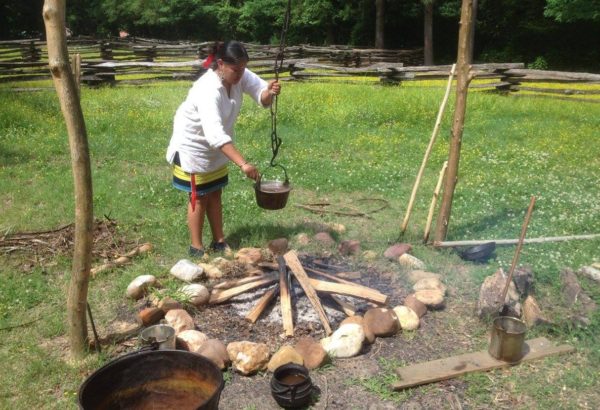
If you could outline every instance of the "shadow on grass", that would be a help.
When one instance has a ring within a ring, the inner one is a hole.
[[[501,225],[509,218],[509,214],[521,211],[513,209],[503,208],[498,210],[491,215],[486,216],[480,219],[465,223],[459,223],[452,226],[452,230],[453,236],[457,238],[474,239],[495,239],[493,238],[482,238],[478,237],[474,238],[471,237],[478,234],[482,235],[486,232],[497,230],[499,230]]]

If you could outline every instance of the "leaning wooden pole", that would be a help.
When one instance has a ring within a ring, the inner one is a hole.
[[[416,197],[417,191],[434,144],[437,137],[451,89],[456,66],[454,63],[451,68],[445,93],[439,109],[437,117],[431,137],[419,170],[417,174],[416,178],[409,201],[404,219],[401,226],[401,235],[406,231],[412,210]]]
[[[451,212],[453,197],[457,182],[462,138],[466,111],[468,88],[471,80],[470,67],[471,32],[473,29],[473,0],[463,0],[462,4],[457,59],[457,75],[456,100],[449,152],[447,173],[444,186],[441,206],[436,223],[435,238],[436,241],[443,241],[447,233]]]
[[[425,227],[423,239],[423,243],[427,243],[429,239],[430,231],[431,226],[435,209],[444,178],[445,176],[448,163],[449,162],[445,161],[439,174],[438,181],[435,188],[432,198]]]
[[[91,170],[87,135],[76,83],[70,65],[67,47],[65,18],[66,0],[44,0],[43,15],[46,31],[49,65],[68,133],[73,177],[74,181],[75,215],[74,249],[71,276],[67,300],[67,311],[68,333],[71,356],[75,358],[82,358],[87,352],[88,333],[86,319],[87,294],[91,264],[91,255],[93,239],[93,214]]]

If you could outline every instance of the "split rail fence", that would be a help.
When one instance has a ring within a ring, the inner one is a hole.
[[[194,80],[203,73],[202,63],[212,42],[190,43],[161,41],[136,38],[104,40],[78,38],[67,41],[70,55],[80,54],[81,58],[81,82],[88,85],[140,83],[156,80]],[[385,83],[447,79],[451,65],[422,66],[423,49],[403,50],[386,50],[337,46],[321,47],[306,45],[285,47],[283,70],[280,74],[281,79],[304,81],[352,81],[368,79]],[[584,100],[595,101],[592,95],[600,95],[600,74],[533,70],[526,69],[522,63],[501,63],[497,64],[475,64],[472,71],[475,79],[471,84],[471,89],[482,89],[503,92],[524,92],[557,96],[576,95]],[[18,82],[50,79],[45,42],[38,39],[0,41],[0,82]],[[251,60],[249,67],[260,75],[268,76],[274,74],[274,62],[279,50],[276,46],[246,44]]]

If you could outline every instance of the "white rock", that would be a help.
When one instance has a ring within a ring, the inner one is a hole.
[[[179,261],[171,268],[170,273],[177,278],[184,281],[189,283],[193,282],[202,278],[203,271],[202,267],[186,259],[183,259]]]
[[[185,350],[192,352],[197,352],[205,341],[208,340],[208,336],[200,331],[191,329],[183,331],[177,335],[177,343],[181,345]]]
[[[209,300],[210,296],[208,289],[204,286],[200,284],[191,284],[183,286],[179,290],[186,295],[189,299],[192,304],[196,306],[202,306],[207,304]]]
[[[435,278],[425,278],[416,282],[413,286],[413,290],[415,291],[431,289],[436,289],[440,291],[445,295],[447,288],[439,279]]]
[[[403,306],[398,306],[393,309],[400,323],[401,328],[408,331],[418,329],[420,322],[418,315],[411,308],[401,305]]]
[[[583,266],[580,271],[582,274],[595,281],[600,282],[600,269],[598,269],[592,266]]]
[[[412,255],[407,253],[403,253],[398,259],[399,264],[405,268],[410,269],[416,269],[423,270],[426,268],[424,262]]]
[[[128,285],[126,293],[128,297],[132,298],[137,300],[144,296],[148,288],[155,285],[157,281],[153,275],[141,275],[137,277]]]
[[[329,337],[321,339],[320,343],[329,356],[337,358],[344,358],[356,356],[360,351],[365,338],[365,334],[362,326],[354,323],[349,323],[341,326]]]

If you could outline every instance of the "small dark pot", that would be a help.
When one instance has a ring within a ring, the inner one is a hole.
[[[274,372],[271,382],[271,387],[272,395],[276,401],[281,407],[288,408],[297,408],[306,406],[310,403],[313,385],[307,368],[298,364],[288,363],[277,368]]]
[[[274,180],[272,181],[263,181],[259,178],[254,186],[257,204],[260,207],[267,210],[276,210],[283,209],[286,205],[291,188],[288,179],[284,182]]]
[[[477,262],[484,262],[490,258],[495,250],[496,244],[495,242],[490,242],[483,244],[479,245],[468,248],[462,252],[460,255],[462,259]]]

